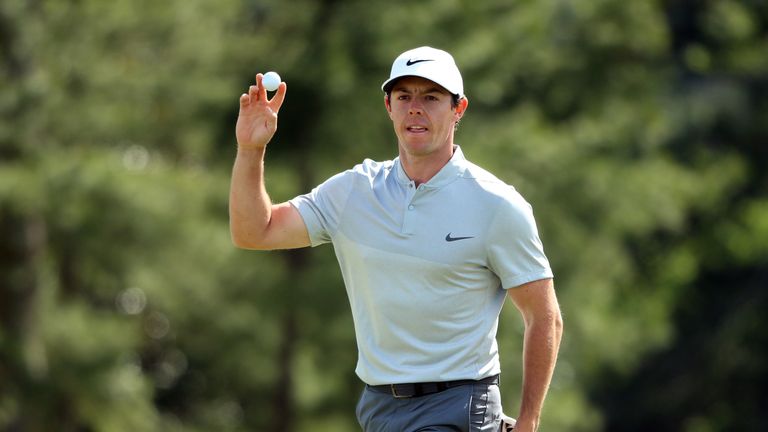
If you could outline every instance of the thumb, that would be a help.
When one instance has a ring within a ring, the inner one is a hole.
[[[273,97],[270,101],[271,108],[276,112],[278,112],[284,101],[287,90],[287,85],[285,82],[281,82],[279,85],[277,90]]]

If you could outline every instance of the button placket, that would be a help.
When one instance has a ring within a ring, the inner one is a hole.
[[[415,216],[415,212],[416,207],[413,203],[416,197],[417,193],[420,188],[416,188],[413,182],[409,183],[409,184],[406,196],[406,203],[403,216],[402,234],[413,234],[413,219]]]

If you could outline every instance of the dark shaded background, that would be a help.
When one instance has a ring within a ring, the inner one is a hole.
[[[531,202],[553,267],[566,326],[561,355],[543,417],[542,431],[760,431],[768,429],[766,397],[768,270],[768,1],[442,1],[112,0],[6,0],[0,3],[0,431],[357,431],[353,410],[361,385],[353,373],[357,352],[347,300],[331,246],[291,252],[245,252],[231,246],[227,224],[228,181],[235,151],[234,128],[238,98],[259,71],[278,70],[289,87],[277,135],[267,154],[267,185],[275,201],[287,200],[365,158],[390,159],[397,150],[379,87],[397,53],[426,44],[452,51],[462,71],[470,104],[456,137],[469,158],[513,185]],[[519,405],[521,323],[514,308],[506,307],[501,319],[502,391],[509,414]]]

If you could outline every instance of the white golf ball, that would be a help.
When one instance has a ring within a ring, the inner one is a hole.
[[[270,71],[263,75],[262,82],[264,88],[268,91],[276,91],[281,81],[280,77],[275,71]]]

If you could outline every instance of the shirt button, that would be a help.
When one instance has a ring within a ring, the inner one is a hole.
[[[415,206],[414,208],[414,205],[409,205],[408,208],[410,210],[414,210]]]

